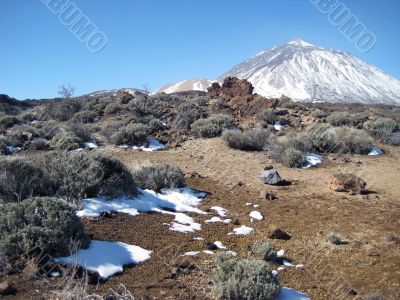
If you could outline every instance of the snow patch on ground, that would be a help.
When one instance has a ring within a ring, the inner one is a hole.
[[[323,162],[324,158],[320,155],[316,153],[312,152],[308,152],[305,154],[306,162],[307,160],[307,165],[302,168],[310,168],[314,167],[319,164]]]
[[[221,243],[223,242],[217,241],[216,240],[213,244],[220,249],[228,249]]]
[[[231,221],[231,219],[222,219],[219,217],[215,216],[215,217],[210,218],[212,219],[205,220],[205,223],[217,223],[221,222],[222,223],[229,224]]]
[[[280,131],[285,127],[282,123],[278,121],[278,123],[277,121],[274,125],[275,130]]]
[[[143,262],[149,259],[152,251],[146,250],[138,246],[129,245],[121,242],[116,242],[100,241],[92,240],[88,249],[81,249],[74,254],[68,257],[56,258],[53,260],[58,263],[63,263],[69,265],[78,265],[87,270],[97,272],[104,280],[111,276],[122,272],[125,265],[136,264]]]
[[[286,251],[283,249],[279,250],[277,253],[277,257],[280,258],[285,256]]]
[[[376,156],[381,155],[385,152],[383,150],[377,147],[374,147],[374,146],[370,148],[370,153],[369,151],[368,155],[372,156]]]
[[[193,232],[201,229],[201,225],[195,222],[194,219],[183,213],[190,212],[200,214],[208,214],[196,207],[207,194],[207,193],[193,190],[189,188],[183,188],[181,189],[163,189],[160,194],[150,190],[140,190],[140,195],[135,198],[121,198],[112,200],[108,200],[104,198],[99,198],[85,199],[82,204],[83,208],[76,213],[80,217],[86,217],[95,218],[99,217],[102,212],[116,212],[129,214],[134,216],[140,214],[140,212],[158,212],[175,216],[175,220],[169,225],[171,230],[182,232]]]
[[[217,212],[219,216],[224,217],[226,217],[228,211],[225,209],[221,207],[217,206],[213,206],[209,209],[213,210]]]
[[[92,142],[86,142],[88,143],[84,143],[83,146],[84,149],[89,149],[89,150],[98,148],[98,145],[96,143]]]
[[[139,150],[147,152],[157,151],[165,149],[165,145],[161,143],[157,140],[152,138],[147,138],[147,146],[143,146],[137,147],[138,146],[133,146],[132,149],[136,150],[140,149]]]
[[[254,228],[248,227],[244,225],[239,226],[241,227],[235,228],[234,227],[233,232],[227,234],[230,235],[247,235],[254,231]]]
[[[252,220],[255,220],[260,221],[264,219],[263,215],[260,212],[256,211],[252,211],[249,215]]]

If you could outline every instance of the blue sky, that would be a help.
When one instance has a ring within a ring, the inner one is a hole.
[[[124,0],[112,1],[76,0],[72,1],[107,36],[108,42],[104,49],[97,53],[91,53],[40,0],[0,0],[0,92],[19,99],[56,97],[59,84],[69,83],[76,87],[78,95],[98,90],[127,87],[140,87],[145,83],[153,90],[164,84],[190,78],[216,78],[238,63],[264,49],[287,42],[297,37],[316,45],[347,51],[400,79],[400,39],[398,31],[400,27],[400,0],[341,0],[377,38],[376,46],[367,53],[361,53],[309,0]]]

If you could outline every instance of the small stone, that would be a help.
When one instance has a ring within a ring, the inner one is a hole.
[[[277,171],[278,170],[272,169],[270,170],[265,170],[260,174],[260,178],[263,182],[264,184],[277,185],[278,185],[284,182],[284,181]]]
[[[271,165],[266,165],[264,168],[265,172],[267,170],[271,170],[275,168]]]
[[[0,295],[4,296],[13,295],[18,291],[13,287],[6,281],[5,281],[1,283],[0,284]]]
[[[267,237],[273,239],[289,240],[291,236],[277,226],[273,224],[270,224],[267,229]]]
[[[367,255],[370,256],[380,256],[380,254],[377,249],[373,248],[371,248],[367,250]]]

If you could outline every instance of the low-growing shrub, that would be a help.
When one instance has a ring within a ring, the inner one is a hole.
[[[68,151],[73,150],[79,148],[80,145],[82,141],[75,134],[71,132],[60,132],[53,137],[50,143],[50,144],[53,149],[62,150],[66,150]]]
[[[239,130],[228,130],[223,133],[223,140],[227,143],[229,147],[236,149],[244,150],[249,151],[260,151],[265,150],[269,143],[270,131],[263,129],[250,129],[243,132]]]
[[[376,138],[381,142],[386,144],[390,144],[396,146],[400,146],[400,127],[399,122],[388,118],[380,118],[374,121],[369,121],[364,124],[364,128],[365,128]]]
[[[39,162],[42,168],[52,179],[56,188],[55,195],[74,203],[78,200],[87,197],[104,196],[102,197],[113,198],[123,196],[136,196],[137,192],[136,185],[131,174],[123,164],[119,160],[100,154],[96,154],[92,156],[85,153],[62,152],[54,151],[45,154]]]
[[[285,149],[280,156],[279,162],[288,167],[293,168],[300,168],[304,166],[307,162],[304,153],[301,151],[290,147],[286,149]]]
[[[33,140],[31,144],[30,143],[30,148],[34,150],[47,150],[49,148],[49,144],[47,140],[45,139],[38,138],[38,139]]]
[[[191,102],[185,102],[178,106],[178,111],[175,120],[175,127],[182,130],[188,130],[190,129],[192,124],[197,120],[203,117],[205,117],[205,113],[203,110],[203,108],[195,103]]]
[[[4,117],[0,117],[0,130],[3,130],[12,127],[17,124],[19,123],[19,119],[17,117],[13,116],[2,116]]]
[[[151,131],[150,127],[144,124],[138,123],[133,123],[119,129],[116,133],[111,136],[111,142],[117,145],[123,145],[123,144],[140,146],[147,142],[147,138]]]
[[[51,195],[53,188],[50,178],[38,167],[32,162],[26,159],[20,158],[14,158],[12,159],[4,159],[0,161],[0,202],[10,203],[11,202],[20,202],[27,198],[35,196],[42,196]]]
[[[274,109],[267,109],[261,113],[259,117],[260,119],[260,124],[264,127],[268,127],[266,126],[271,125],[276,124],[274,123],[278,121],[278,118]]]
[[[47,103],[46,102],[45,110],[45,114],[56,120],[61,121],[66,121],[72,118],[74,114],[81,110],[82,108],[82,103],[76,99],[69,99],[65,100],[59,101],[54,101]]]
[[[134,180],[138,186],[142,189],[148,189],[153,190],[159,192],[164,188],[181,188],[186,186],[183,172],[175,165],[161,164],[155,165],[144,166],[137,170],[133,172]]]
[[[311,115],[317,118],[323,118],[327,116],[327,113],[324,111],[320,109],[314,109],[316,110],[312,111]]]
[[[121,109],[120,105],[116,103],[112,103],[108,104],[105,108],[104,111],[105,114],[110,115],[114,114],[120,111]]]
[[[210,138],[220,136],[225,129],[231,128],[234,124],[233,120],[230,116],[226,115],[219,114],[215,114],[206,119],[200,119],[194,122],[191,126],[192,130],[196,136],[204,138]]]
[[[98,118],[99,117],[97,112],[92,110],[85,110],[75,113],[72,119],[75,123],[90,123],[95,122]]]
[[[366,122],[364,126],[366,129],[379,130],[385,130],[390,132],[394,132],[399,131],[399,126],[400,126],[398,122],[392,119],[386,118],[378,118],[377,120],[371,121]]]
[[[155,132],[160,130],[164,128],[163,122],[162,122],[158,119],[152,118],[154,119],[152,119],[148,122],[148,126],[150,127],[151,132]]]
[[[213,279],[219,296],[224,299],[243,299],[250,300],[254,299],[271,300],[276,298],[280,291],[280,286],[279,279],[273,275],[269,267],[262,261],[249,258],[239,260],[229,255],[229,254],[222,253],[215,256],[217,265],[213,273]]]
[[[272,261],[276,259],[277,255],[277,251],[272,243],[266,240],[257,240],[252,246],[251,250],[258,258],[263,259],[268,261]]]
[[[373,144],[373,140],[365,131],[347,127],[339,127],[334,129],[338,140],[341,144],[340,151],[345,153],[368,154]]]
[[[24,256],[28,256],[43,255],[48,255],[52,257],[69,256],[69,243],[72,241],[79,243],[83,248],[89,246],[89,239],[85,233],[83,224],[77,216],[75,211],[71,206],[56,198],[31,198],[19,203],[15,203],[4,205],[0,211],[0,249],[10,260],[19,260]]]
[[[92,136],[90,128],[84,124],[79,122],[71,122],[71,120],[68,124],[68,131],[69,131],[76,135],[79,139],[81,143],[83,142],[87,142],[92,140]]]
[[[332,112],[327,118],[327,122],[334,126],[356,126],[365,122],[367,118],[367,116],[363,114],[351,114],[347,112]]]
[[[333,231],[329,233],[326,238],[329,243],[330,241],[330,243],[335,245],[339,245],[343,243],[342,240],[338,234],[334,231]]]

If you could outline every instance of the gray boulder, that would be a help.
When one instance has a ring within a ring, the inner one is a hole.
[[[265,170],[260,173],[260,178],[263,182],[265,184],[276,185],[281,184],[285,182],[281,177],[277,171],[278,170],[272,169],[268,170]]]

